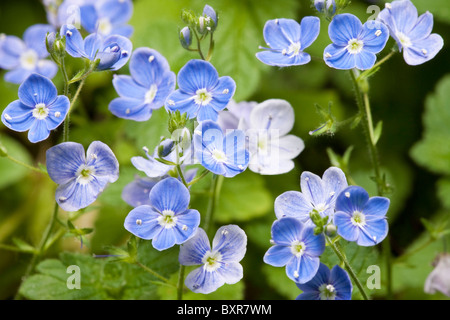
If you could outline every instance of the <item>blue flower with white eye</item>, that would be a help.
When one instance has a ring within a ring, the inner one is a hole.
[[[98,71],[109,70],[115,71],[124,66],[130,57],[132,49],[132,43],[128,38],[118,35],[112,35],[104,38],[96,33],[88,35],[84,40],[81,34],[73,25],[62,25],[60,32],[61,36],[65,36],[66,42],[66,52],[73,57],[78,58],[82,57],[92,61],[99,59],[100,61],[97,67]]]
[[[369,21],[363,24],[357,17],[351,14],[339,14],[334,17],[329,26],[329,36],[333,43],[327,46],[324,51],[324,60],[327,65],[333,68],[346,70],[356,68],[362,70],[369,69],[373,67],[376,61],[376,54],[383,50],[389,37],[389,30],[384,24],[378,21]]]
[[[151,190],[149,194],[150,204],[136,207],[127,215],[124,224],[125,229],[140,238],[148,240],[152,240],[153,247],[159,251],[167,249],[177,244],[182,244],[195,234],[200,222],[200,213],[196,210],[188,209],[190,198],[189,190],[176,178],[166,178],[156,184]]]
[[[347,241],[354,241],[361,246],[372,246],[377,244],[384,240],[388,232],[388,225],[386,216],[390,203],[389,198],[375,196],[370,198],[367,192],[362,187],[356,186],[350,186],[342,191],[336,199],[336,212],[334,215],[334,222],[337,228],[338,234]]]
[[[185,280],[185,284],[192,292],[199,293],[208,294],[215,291],[225,284],[234,284],[240,281],[243,277],[243,270],[242,266],[239,262],[245,257],[247,242],[247,237],[244,231],[236,225],[227,225],[219,228],[214,237],[211,248],[208,237],[203,229],[199,228],[195,236],[180,246],[179,261],[181,265],[189,266],[202,265],[188,274]]]
[[[119,164],[112,150],[105,144],[99,141],[94,141],[89,146],[86,153],[82,145],[74,142],[64,142],[48,149],[46,153],[46,163],[48,174],[53,181],[58,184],[55,195],[56,201],[63,210],[68,211],[76,211],[92,204],[103,191],[108,184],[116,181],[119,176]]]
[[[309,215],[313,210],[320,214],[323,218],[327,216],[333,219],[336,200],[339,195],[348,185],[344,172],[340,169],[336,167],[330,167],[324,173],[322,178],[310,172],[306,171],[302,173],[300,178],[301,192],[295,191],[287,191],[277,197],[274,205],[275,213],[278,219],[289,216],[297,218],[307,225],[313,225]]]
[[[349,276],[346,271],[337,265],[336,265],[330,270],[324,263],[320,263],[319,269],[314,277],[309,281],[303,284],[296,284],[299,289],[303,291],[295,300],[351,300],[353,287]]]
[[[33,73],[39,74],[51,79],[56,75],[58,68],[56,64],[52,61],[45,59],[49,54],[47,51],[45,41],[47,32],[53,32],[54,28],[50,25],[42,24],[36,24],[26,29],[23,36],[23,40],[15,36],[0,35],[0,68],[9,70],[4,77],[5,81],[20,84],[29,76]]]
[[[171,111],[179,110],[181,114],[186,113],[191,119],[197,117],[197,121],[211,120],[216,121],[218,116],[218,112],[224,109],[235,93],[236,85],[233,79],[228,76],[223,76],[219,78],[218,73],[212,64],[206,61],[194,59],[189,61],[180,70],[177,77],[177,81],[179,89],[175,90],[166,100],[166,108]]]
[[[148,48],[138,48],[133,53],[130,59],[129,67],[131,76],[125,75],[114,75],[113,84],[120,97],[111,101],[109,105],[109,110],[118,117],[138,121],[146,121],[152,116],[152,111],[163,106],[165,101],[168,96],[175,88],[175,73],[172,72],[166,59],[158,51]]]
[[[133,4],[131,0],[102,0],[80,6],[80,12],[81,24],[85,30],[91,33],[99,33],[101,36],[118,35],[130,37],[133,31],[133,27],[127,24],[131,17],[133,12]]]
[[[294,163],[293,159],[299,155],[305,147],[302,139],[294,135],[288,134],[292,129],[294,125],[294,110],[288,101],[280,99],[269,99],[255,106],[251,111],[249,118],[249,127],[246,131],[249,141],[250,160],[249,165],[249,169],[254,172],[265,175],[271,175],[282,174],[291,171],[294,167]]]
[[[292,217],[283,217],[273,223],[271,230],[273,247],[272,245],[264,256],[264,263],[277,267],[281,267],[286,266],[286,274],[292,280],[298,283],[305,283],[312,279],[317,272],[320,262],[319,256],[325,251],[325,239],[323,234],[314,235],[314,227],[308,227],[299,220]]]
[[[408,0],[403,0],[390,3],[386,3],[385,7],[378,16],[378,19],[386,24],[390,30],[390,34],[397,43],[399,50],[403,52],[403,56],[407,65],[419,65],[433,59],[436,55],[443,47],[443,38],[437,34],[431,34],[433,26],[433,15],[429,12],[424,13],[419,18],[417,10],[413,3]]]
[[[233,177],[246,169],[249,161],[249,154],[246,148],[246,139],[243,130],[227,130],[226,135],[217,123],[210,120],[208,120],[201,123],[194,131],[194,136],[193,140],[194,146],[194,152],[197,159],[204,167],[213,173],[227,177]]]
[[[34,143],[47,139],[51,130],[55,129],[63,122],[70,107],[70,101],[65,95],[57,95],[57,89],[50,79],[38,74],[31,74],[19,87],[18,93],[19,99],[12,102],[3,110],[1,118],[2,122],[9,128],[15,131],[21,132],[28,131],[28,139]]]
[[[310,55],[303,51],[307,48],[317,39],[320,31],[320,18],[310,16],[303,18],[300,24],[296,20],[282,18],[267,21],[264,27],[263,32],[264,38],[267,44],[271,48],[261,48],[267,50],[256,53],[256,57],[262,62],[268,65],[284,67],[298,65],[303,65],[309,63],[311,59]]]

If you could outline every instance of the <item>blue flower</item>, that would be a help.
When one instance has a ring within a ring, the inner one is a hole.
[[[434,58],[439,51],[443,48],[443,40],[441,36],[437,34],[431,34],[433,26],[433,15],[429,12],[424,13],[419,18],[417,10],[411,1],[406,0],[396,1],[390,3],[386,3],[386,8],[380,12],[378,19],[385,23],[389,28],[390,34],[397,43],[400,51],[403,51],[403,56],[407,64],[412,65],[419,65]]]
[[[319,13],[324,13],[332,16],[336,11],[336,4],[335,0],[315,0],[314,3],[314,5],[317,11],[321,12]]]
[[[112,35],[105,38],[96,33],[88,35],[85,39],[83,39],[80,32],[72,25],[63,25],[59,33],[66,38],[66,51],[73,57],[78,58],[82,57],[93,61],[100,59],[97,70],[110,70],[114,71],[119,69],[124,66],[129,59],[132,49],[132,43],[128,38],[118,35]]]
[[[12,101],[4,110],[1,117],[2,122],[9,128],[19,132],[28,131],[28,139],[34,143],[44,140],[49,136],[51,130],[56,129],[64,120],[71,104],[66,96],[61,95],[57,96],[57,89],[50,79],[37,74],[31,74],[20,86],[18,92],[19,100]]]
[[[337,265],[336,265],[330,270],[325,264],[321,263],[316,275],[311,280],[303,284],[296,283],[298,288],[303,291],[295,300],[351,300],[352,290],[353,289],[351,281],[347,272]]]
[[[204,7],[203,11],[203,15],[207,17],[205,18],[210,20],[207,21],[208,26],[212,29],[210,30],[213,31],[216,29],[218,23],[218,19],[216,11],[210,6],[206,4]],[[212,25],[211,23],[211,19],[213,23]]]
[[[334,222],[337,227],[338,234],[347,241],[354,241],[361,246],[372,246],[378,244],[387,236],[388,230],[388,224],[386,218],[386,214],[388,210],[390,202],[388,198],[382,197],[369,197],[368,193],[361,187],[357,186],[350,186],[342,191],[336,199],[336,212],[334,216]]]
[[[287,191],[276,198],[274,206],[276,216],[279,219],[286,216],[291,216],[299,219],[308,225],[313,225],[309,214],[314,210],[318,212],[322,217],[328,216],[333,219],[335,208],[335,203],[338,196],[348,185],[344,172],[340,169],[336,167],[330,167],[323,174],[322,179],[318,176],[305,170],[301,175],[301,188],[302,192],[294,191]]]
[[[247,237],[244,231],[236,225],[226,225],[218,229],[213,240],[211,249],[208,237],[203,229],[199,228],[195,236],[180,246],[179,263],[186,266],[202,265],[188,274],[185,280],[185,284],[192,292],[207,294],[215,291],[225,284],[234,284],[240,281],[243,276],[243,269],[240,262],[246,254]]]
[[[351,69],[355,68],[363,70],[372,68],[376,61],[376,54],[383,50],[389,37],[389,30],[384,24],[378,21],[368,21],[363,25],[357,17],[351,14],[340,14],[335,16],[329,26],[329,37],[334,42],[326,47],[324,53],[324,59],[326,64],[331,67],[337,69]]]
[[[250,120],[250,115],[252,111],[258,104],[257,102],[253,101],[242,101],[238,103],[232,100],[227,104],[226,110],[222,110],[219,114],[217,122],[224,131],[230,129],[238,129],[245,130],[249,128]]]
[[[246,149],[245,136],[244,132],[240,130],[231,130],[225,135],[218,123],[208,120],[201,123],[194,131],[194,150],[197,160],[207,169],[213,173],[227,177],[232,177],[244,171],[247,167],[249,159],[249,154]]]
[[[218,112],[224,109],[235,93],[236,85],[233,79],[228,76],[219,77],[217,72],[213,65],[206,61],[193,59],[189,61],[186,65],[181,68],[177,77],[178,89],[169,96],[166,101],[166,108],[172,111],[179,110],[182,114],[186,112],[191,119],[197,117],[197,121],[211,120],[216,121],[218,116]]]
[[[152,111],[163,106],[167,97],[175,88],[175,73],[171,72],[167,61],[158,51],[148,48],[138,48],[133,53],[131,58],[129,67],[131,76],[125,75],[114,75],[113,84],[120,97],[111,101],[109,105],[109,110],[118,117],[138,121],[146,121],[152,116]]]
[[[117,181],[119,174],[119,164],[111,149],[105,144],[99,141],[93,141],[88,148],[86,155],[82,145],[74,142],[65,142],[50,148],[46,153],[46,162],[48,174],[53,181],[58,184],[55,195],[56,201],[63,210],[68,211],[76,211],[86,207],[93,203],[108,184]]]
[[[155,185],[150,191],[149,196],[150,204],[136,207],[127,215],[124,224],[125,229],[140,238],[148,240],[152,240],[153,247],[159,251],[167,249],[177,244],[181,244],[193,236],[196,232],[200,222],[200,213],[196,210],[188,209],[190,198],[189,190],[176,178],[166,178]]]
[[[286,266],[286,274],[292,280],[298,283],[305,283],[312,279],[318,270],[320,262],[319,256],[325,251],[325,239],[323,234],[314,235],[313,227],[308,227],[299,220],[292,217],[283,217],[273,223],[271,231],[273,246],[271,246],[264,256],[264,262],[270,265],[277,267]]]
[[[268,50],[256,53],[256,57],[262,62],[268,65],[281,67],[306,64],[311,61],[311,56],[303,50],[307,48],[315,41],[319,34],[320,28],[320,18],[310,16],[303,18],[300,24],[294,20],[290,19],[276,19],[267,21],[264,27],[263,33],[265,41],[270,48],[262,48]]]
[[[92,3],[88,3],[80,7],[81,26],[90,33],[99,33],[101,36],[118,35],[130,37],[133,31],[133,27],[126,24],[131,18],[133,11],[133,4],[131,0],[104,0],[100,1],[96,1]]]
[[[56,75],[58,69],[56,64],[52,61],[45,59],[49,54],[46,48],[45,41],[47,32],[51,32],[55,30],[51,25],[41,24],[36,24],[25,30],[23,37],[23,41],[15,36],[10,36],[0,35],[0,68],[5,69],[10,71],[6,73],[4,77],[5,81],[20,84],[29,76],[33,73],[37,73],[51,79]]]

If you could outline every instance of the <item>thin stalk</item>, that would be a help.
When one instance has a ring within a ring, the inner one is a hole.
[[[137,261],[136,264],[144,270],[150,274],[156,277],[166,283],[170,283],[170,280],[161,275],[150,268],[141,263]]]
[[[15,163],[24,167],[28,169],[32,170],[36,172],[48,174],[47,173],[46,171],[36,167],[34,167],[23,162],[14,158],[9,155],[7,155],[7,158]]]
[[[370,299],[366,293],[363,286],[359,280],[350,264],[346,258],[340,251],[334,242],[328,237],[326,237],[327,242],[328,244],[333,250],[338,257],[344,264],[346,269],[353,281],[355,283],[359,290],[364,300],[370,300]]]
[[[64,130],[63,141],[65,142],[69,141],[69,131],[70,117],[70,113],[73,109],[73,107],[78,98],[82,88],[86,79],[87,78],[83,78],[80,82],[76,91],[72,99],[71,100],[69,109],[67,113],[66,118],[64,122]]]
[[[204,224],[203,228],[207,234],[209,230],[219,196],[224,177],[220,175],[215,175],[214,173],[211,183],[210,192],[210,196]]]
[[[188,188],[189,186],[185,179],[185,178],[180,165],[178,164],[177,163],[176,167],[181,180],[184,185]]]
[[[202,60],[205,60],[205,58],[201,49],[201,41],[198,36],[196,31],[194,29],[193,32],[196,38],[197,42],[197,50]]]
[[[201,175],[195,178],[190,182],[189,181],[188,186],[190,186],[196,183],[209,174],[210,171],[209,170],[205,170],[200,174]]]
[[[177,300],[182,300],[184,284],[184,278],[185,270],[185,266],[180,264],[179,274],[177,286]]]
[[[378,67],[391,58],[397,51],[391,51],[390,53],[376,63],[372,68],[373,69],[374,69]]]

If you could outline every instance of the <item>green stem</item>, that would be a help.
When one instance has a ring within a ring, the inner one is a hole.
[[[340,251],[334,242],[328,237],[326,237],[327,242],[328,244],[333,250],[338,257],[344,264],[346,269],[353,281],[355,283],[359,290],[364,300],[370,300],[368,296],[365,291],[363,286],[359,280],[350,264],[346,258]]]
[[[176,165],[177,171],[178,173],[182,182],[188,189],[189,185],[186,181],[180,165],[178,164]]]
[[[209,47],[206,59],[206,61],[210,61],[212,57],[213,49],[214,51],[214,46],[213,33],[211,33],[210,36],[210,40]]]
[[[23,162],[14,158],[9,155],[5,156],[10,160],[17,164],[22,166],[28,169],[32,170],[36,172],[48,174],[47,173],[46,171],[36,167],[34,167]]]
[[[375,64],[371,69],[374,69],[378,67],[391,58],[397,51],[391,51],[391,52]]]
[[[203,228],[207,234],[211,225],[211,221],[212,221],[215,209],[219,196],[224,177],[224,176],[214,174],[211,182],[210,193],[209,192],[210,197],[209,199],[207,211],[205,216],[205,220]]]
[[[184,278],[185,270],[185,266],[180,264],[179,274],[177,288],[177,300],[182,300],[184,284]]]
[[[196,31],[194,29],[193,32],[196,38],[197,42],[197,50],[202,60],[205,60],[205,58],[201,49],[201,41],[198,36]]]
[[[170,280],[161,275],[150,268],[141,263],[137,261],[136,264],[144,270],[150,274],[156,277],[166,283],[170,283]]]
[[[73,109],[73,107],[79,96],[82,88],[86,79],[87,78],[83,78],[80,82],[76,91],[72,99],[71,100],[69,109],[67,113],[66,118],[64,122],[64,130],[63,141],[65,142],[69,141],[69,131],[70,117],[70,113]]]
[[[200,174],[201,175],[195,178],[190,182],[189,181],[188,186],[190,186],[196,183],[209,174],[210,171],[209,170],[205,170]]]

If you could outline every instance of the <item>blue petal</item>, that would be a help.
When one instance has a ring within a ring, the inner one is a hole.
[[[134,31],[134,30],[133,26],[129,25],[122,25],[118,26],[113,26],[113,27],[110,34],[113,34],[123,36],[129,38],[131,37]]]
[[[255,106],[251,112],[250,117],[250,125],[252,129],[261,129],[263,134],[267,134],[268,129],[270,131],[270,135],[283,136],[289,133],[292,129],[294,125],[294,110],[290,103],[282,99],[269,99]]]
[[[179,89],[176,90],[167,97],[165,105],[168,110],[173,111],[179,110],[181,114],[186,113],[189,117],[191,119],[196,117],[199,111],[200,105],[196,104],[194,100],[194,94],[189,94]]]
[[[211,6],[207,5],[205,5],[203,11],[203,15],[205,15],[213,20],[215,25],[217,25],[217,16],[215,11]]]
[[[225,280],[219,273],[212,271],[206,271],[206,268],[200,267],[190,272],[187,276],[185,280],[185,284],[192,292],[199,293],[208,294],[215,291],[220,287],[225,284]]]
[[[319,258],[315,257],[310,257],[306,255],[303,255],[299,257],[294,256],[294,257],[286,266],[286,273],[288,277],[292,280],[297,283],[304,283],[310,281],[314,277],[318,270],[320,263]]]
[[[166,228],[159,226],[161,227],[160,232],[156,234],[153,238],[152,242],[152,246],[159,251],[162,251],[167,249],[175,245],[176,243],[176,234],[175,236],[176,231],[175,228]]]
[[[356,67],[360,70],[367,70],[373,67],[376,61],[376,56],[374,53],[367,51],[364,50],[359,53],[354,55],[355,57]]]
[[[313,205],[326,204],[326,197],[324,185],[320,177],[308,171],[304,171],[301,175],[300,180],[301,190],[305,198],[310,201]]]
[[[209,104],[207,105],[203,106],[200,106],[197,115],[197,120],[201,122],[204,121],[210,120],[215,121],[217,121],[218,115],[218,111],[217,111]],[[225,105],[222,106],[225,107]]]
[[[248,164],[249,160],[249,156],[248,152],[246,148],[246,138],[245,133],[241,130],[233,130],[224,137],[224,151],[227,158],[225,162],[226,166],[231,168],[237,171],[244,171]]]
[[[275,246],[270,247],[266,253],[265,254],[263,259],[265,263],[276,267],[281,267],[286,265],[293,257],[292,251],[291,250],[289,246],[273,245]]]
[[[182,244],[193,236],[194,236],[198,229],[200,222],[200,214],[197,210],[189,209],[184,212],[176,215],[177,220],[177,224],[174,228],[175,242],[177,244]]]
[[[366,224],[361,228],[360,237],[356,240],[358,245],[363,246],[372,246],[377,244],[384,240],[388,233],[388,224],[385,218],[379,219],[366,219]]]
[[[120,53],[116,47],[117,52],[113,50],[109,51],[106,51],[98,52],[95,58],[95,60],[99,59],[100,60],[98,66],[97,65],[97,70],[102,71],[107,70],[111,70],[113,69],[115,64],[119,61],[120,57]],[[114,47],[113,45],[110,49],[111,49],[115,48]]]
[[[50,79],[51,79],[57,74],[58,68],[58,67],[55,62],[48,60],[41,60],[37,63],[35,72]]]
[[[243,277],[243,268],[241,264],[237,262],[227,262],[226,264],[222,264],[216,271],[225,282],[227,284],[234,284],[240,281]]]
[[[83,147],[81,144],[73,142],[64,142],[48,149],[46,153],[46,165],[48,174],[53,181],[58,184],[65,184],[76,177],[76,172],[81,165],[85,163],[85,152]]]
[[[426,12],[420,16],[415,25],[411,30],[408,35],[413,41],[415,41],[423,39],[427,37],[431,34],[434,22],[433,21],[433,16],[430,12]]]
[[[304,52],[301,52],[297,55],[293,55],[283,54],[280,52],[276,52],[268,50],[256,53],[256,57],[262,62],[268,65],[272,66],[287,67],[287,66],[302,65],[309,63],[311,59],[310,55]]]
[[[213,158],[211,152],[207,150],[196,150],[195,156],[205,169],[206,169],[217,175],[225,175],[227,171],[223,163],[219,162]]]
[[[370,198],[362,210],[363,214],[367,216],[374,216],[380,218],[385,216],[389,208],[390,202],[389,198],[375,196]]]
[[[218,79],[218,74],[216,70],[212,64],[206,61],[194,59],[184,65],[180,70],[178,74],[177,80],[179,88],[185,92],[191,94],[195,94],[197,90],[202,89],[206,89],[210,91],[217,85]]]
[[[330,271],[328,267],[324,264],[320,262],[319,268],[315,276],[309,281],[305,283],[296,283],[297,287],[305,293],[315,293],[318,297],[320,292],[319,289],[321,285],[330,283]],[[301,298],[304,299],[306,298]]]
[[[138,156],[140,157],[132,157],[131,160],[132,164],[139,170],[145,173],[148,177],[153,178],[161,177],[167,174],[167,173],[173,166],[168,165],[160,162],[152,158],[146,159],[142,157]]]
[[[110,147],[104,143],[99,141],[93,141],[89,146],[86,153],[86,160],[88,166],[93,166],[95,170],[95,175],[97,178],[102,177],[108,182],[113,183],[118,179],[119,175],[119,165],[118,161]]]
[[[320,300],[320,295],[319,291],[315,292],[304,292],[297,296],[295,300]]]
[[[42,141],[48,138],[50,131],[47,127],[47,124],[45,120],[42,120],[36,119],[32,124],[28,132],[28,138],[30,142],[35,143]]]
[[[277,197],[274,205],[276,217],[279,219],[285,216],[291,216],[296,218],[302,221],[302,222],[306,222],[309,218],[309,213],[312,211],[313,207],[303,194],[297,191],[287,191]]]
[[[286,19],[276,19],[272,20],[266,21],[263,31],[264,38],[266,42],[271,48],[279,50],[287,49],[291,43],[290,39],[286,35],[281,28],[280,23],[281,20],[288,20]],[[298,32],[300,35],[300,25],[295,21],[293,20],[283,21],[283,26],[288,26],[290,25],[292,29],[298,28]],[[297,42],[300,39],[296,39]]]
[[[72,25],[63,25],[60,30],[61,36],[65,36],[66,42],[66,50],[68,54],[75,58],[79,57],[83,57],[87,58],[88,57],[84,50],[84,42],[80,32]]]
[[[150,205],[149,194],[150,191],[156,183],[160,181],[160,179],[154,179],[146,177],[143,178],[139,177],[135,177],[135,179],[124,187],[121,194],[122,198],[125,202],[131,206],[136,207],[143,205]]]
[[[388,9],[390,13],[395,24],[396,31],[400,31],[404,34],[408,34],[414,26],[418,18],[418,13],[416,8],[411,1],[395,1],[391,3],[391,9]]]
[[[349,214],[353,214],[353,212],[358,211],[362,212],[363,209],[369,199],[368,193],[362,187],[356,186],[350,186],[343,190],[339,195],[336,201],[336,211],[341,211],[345,212]]]
[[[113,85],[117,93],[122,97],[130,98],[139,100],[144,101],[145,99],[145,95],[148,89],[147,89],[135,81],[131,76],[125,75],[114,75],[113,80]]]
[[[335,167],[331,167],[325,171],[322,177],[322,179],[325,189],[325,195],[327,199],[327,204],[334,207],[335,202],[337,197],[344,188],[348,187],[348,185],[346,177],[344,172],[339,168]]]
[[[301,235],[304,227],[302,223],[298,219],[290,217],[284,217],[278,220],[277,220],[272,224],[271,231],[272,238],[276,244],[279,244],[289,246],[293,243],[292,242],[301,240]]]
[[[194,145],[196,149],[206,149],[211,152],[216,149],[223,151],[223,138],[224,140],[223,132],[219,125],[213,121],[209,120],[201,123],[194,131],[195,136],[194,137]]]
[[[330,281],[336,291],[336,300],[351,300],[353,287],[349,276],[347,272],[336,264],[331,270],[330,275]]]
[[[15,83],[16,84],[20,84],[24,82],[32,73],[30,70],[20,67],[17,68],[12,70],[6,73],[5,72],[4,80],[7,82]]]
[[[202,260],[205,254],[211,250],[208,237],[207,237],[206,233],[202,228],[198,228],[194,236],[186,242],[180,246],[179,261],[181,265],[186,265],[186,266],[203,264]]]
[[[219,78],[216,86],[212,90],[212,101],[207,105],[213,107],[215,111],[220,111],[224,109],[232,98],[235,93],[236,88],[236,84],[232,77],[224,76]]]
[[[164,106],[166,100],[169,95],[174,91],[175,87],[176,76],[174,72],[166,72],[159,80],[158,78],[157,92],[155,97],[150,105],[152,109],[156,109],[161,107]]]
[[[218,229],[213,240],[212,245],[212,251],[219,251],[222,256],[221,260],[225,263],[232,262],[238,262],[244,258],[246,251],[247,241],[247,237],[245,233],[241,228],[236,225],[226,225]]]
[[[29,130],[32,124],[36,119],[32,114],[33,108],[25,105],[18,100],[12,102],[3,110],[1,118],[3,123],[9,128],[15,131],[21,132]]]
[[[320,19],[317,17],[309,16],[303,18],[300,24],[301,31],[300,38],[301,50],[303,50],[310,46],[317,38],[319,34],[320,30]]]
[[[70,101],[66,96],[60,95],[49,105],[47,106],[49,110],[48,116],[46,120],[48,130],[53,130],[61,124],[64,120],[69,109],[70,105]]]
[[[334,44],[330,44],[325,48],[324,53],[324,60],[327,65],[333,68],[337,69],[346,70],[354,68],[356,66],[355,55],[349,53],[345,46],[337,46]]]
[[[92,4],[85,4],[80,7],[80,13],[79,11],[80,16],[81,24],[85,30],[89,32],[90,33],[95,33],[97,30],[98,15],[95,6]]]
[[[108,18],[112,24],[122,24],[127,22],[131,18],[133,11],[133,5],[132,1],[128,0],[107,0],[102,3],[98,10],[100,16]]]
[[[321,255],[324,251],[325,249],[325,239],[323,235],[324,234],[314,235],[314,229],[313,227],[303,228],[302,239],[302,240],[305,244],[306,249],[305,250],[305,254],[311,257],[317,257]]]
[[[23,39],[28,48],[34,49],[40,58],[46,58],[49,54],[46,48],[46,37],[47,33],[54,32],[55,30],[53,26],[46,24],[36,24],[26,29],[24,33]]]
[[[444,43],[443,39],[440,35],[436,34],[432,34],[425,39],[414,41],[411,47],[405,48],[403,55],[405,60],[407,64],[412,65],[419,65],[428,61],[434,58],[437,54],[443,47]]]
[[[142,205],[135,208],[131,211],[129,213],[125,219],[124,224],[125,229],[140,238],[148,240],[153,239],[161,230],[163,228],[159,223],[157,219],[160,217],[160,214],[154,211],[150,206],[146,205]]]
[[[339,211],[337,211],[334,215],[334,224],[336,225],[337,229],[337,233],[343,238],[348,241],[356,241],[360,236],[360,229],[356,226],[352,224],[351,219],[351,215],[345,212]]]
[[[114,71],[118,70],[124,66],[128,61],[132,53],[132,50],[133,46],[131,41],[127,38],[123,36],[117,35],[111,35],[104,40],[104,47],[106,48],[112,44],[116,44],[119,46],[120,50],[120,57],[118,61],[111,67],[111,70]]]
[[[103,48],[101,48],[103,43],[102,39],[100,35],[96,33],[95,33],[88,35],[84,40],[84,52],[90,60],[98,59],[98,57],[96,57],[97,53]]]
[[[148,48],[139,48],[134,51],[130,60],[130,66],[129,64],[130,73],[134,80],[144,87],[149,89],[152,84],[159,84],[159,82],[166,73],[170,71],[169,65],[165,57],[161,55],[158,51]]]
[[[349,40],[357,38],[360,33],[363,26],[360,20],[355,16],[351,14],[340,14],[335,16],[329,26],[329,36],[333,43],[338,46],[347,46]]]
[[[190,197],[189,191],[180,181],[175,178],[166,178],[154,186],[150,193],[150,201],[153,207],[160,212],[162,212],[165,210],[172,210],[175,214],[184,212],[188,208]]]
[[[362,51],[368,51],[374,54],[381,52],[384,48],[389,38],[389,31],[387,27],[382,23],[378,21],[369,21],[364,24],[362,31],[359,37],[359,39],[363,41],[364,46]]]
[[[137,121],[146,121],[150,118],[152,114],[152,110],[149,105],[140,100],[129,98],[114,98],[110,103],[108,107],[112,114],[120,118],[122,118]]]
[[[0,68],[9,70],[18,67],[20,63],[20,55],[27,50],[24,42],[19,38],[15,36],[6,36],[0,43]]]

